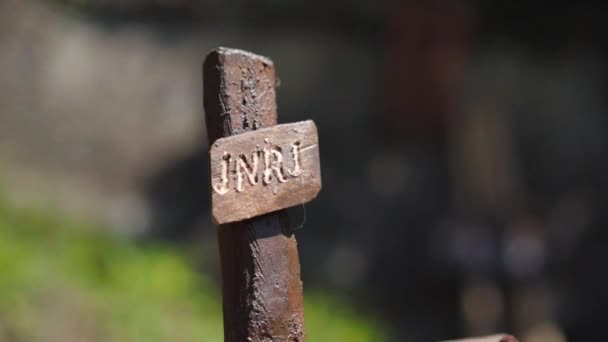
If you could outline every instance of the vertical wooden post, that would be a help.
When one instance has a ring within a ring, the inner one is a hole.
[[[289,227],[286,211],[282,210],[240,222],[218,226],[218,237],[221,261],[224,328],[225,341],[305,341],[302,285],[296,239]],[[204,93],[204,103],[209,144],[213,144],[218,138],[230,136],[256,129],[277,125],[277,112],[275,86],[276,82],[273,62],[267,58],[243,51],[218,47],[208,55],[203,65]]]

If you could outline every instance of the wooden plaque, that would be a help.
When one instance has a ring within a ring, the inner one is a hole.
[[[212,217],[216,225],[238,221],[308,202],[315,198],[321,189],[321,177],[317,128],[312,120],[280,125],[248,132],[216,140],[210,148],[210,166],[212,201]]]

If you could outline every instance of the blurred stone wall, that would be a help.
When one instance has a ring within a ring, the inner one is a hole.
[[[191,149],[203,139],[200,110],[200,53],[192,39],[177,39],[170,42],[172,48],[166,48],[167,42],[135,24],[111,30],[64,8],[37,2],[0,2],[0,73],[3,79],[0,83],[0,157],[4,181],[20,194],[40,196],[77,211],[115,220],[122,226],[141,226],[137,212],[143,209],[135,194],[147,170]]]
[[[366,90],[375,77],[369,50],[353,39],[304,30],[249,29],[235,24],[233,14],[219,13],[230,25],[193,25],[182,27],[178,24],[113,18],[120,15],[95,15],[61,3],[42,1],[0,1],[0,172],[2,184],[17,198],[41,200],[45,204],[66,208],[81,216],[88,216],[111,221],[118,230],[140,230],[149,225],[150,215],[144,192],[148,182],[167,167],[200,151],[206,143],[202,106],[201,63],[207,52],[217,46],[237,47],[268,55],[279,61],[278,72],[283,81],[279,92],[280,120],[284,122],[307,118],[314,109],[321,109],[319,117],[336,106],[321,107],[328,101],[349,103],[340,107],[355,118],[362,117],[371,106],[371,100],[344,101],[343,95],[356,94]],[[364,71],[330,81],[323,80],[322,75],[331,68],[334,75],[348,74],[354,64]],[[321,120],[338,123],[340,118],[332,113]],[[344,53],[351,56],[347,63],[341,60]],[[325,98],[319,96],[318,89],[326,89]],[[331,94],[337,85],[342,91]]]

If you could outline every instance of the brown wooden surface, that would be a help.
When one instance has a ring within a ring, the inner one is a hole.
[[[276,212],[234,223],[218,226],[218,238],[221,259],[225,341],[305,341],[302,287],[296,239],[289,228],[286,210]],[[210,145],[220,138],[275,125],[277,121],[275,86],[276,81],[274,65],[269,59],[239,50],[220,48],[208,54],[203,66],[204,90],[204,102],[208,135]]]
[[[317,130],[313,121],[309,121],[279,125],[216,140],[210,151],[210,159],[212,190],[212,215],[216,223],[220,224],[239,221],[308,202],[315,198],[321,189],[321,179]]]

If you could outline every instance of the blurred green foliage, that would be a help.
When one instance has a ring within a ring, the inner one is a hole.
[[[221,299],[219,291],[209,278],[193,269],[187,258],[173,245],[167,243],[137,244],[127,239],[104,233],[104,229],[72,220],[54,211],[15,207],[0,195],[0,341],[222,341]],[[344,302],[319,293],[306,293],[305,313],[309,341],[381,341],[386,339],[382,327],[374,320],[357,315]]]

